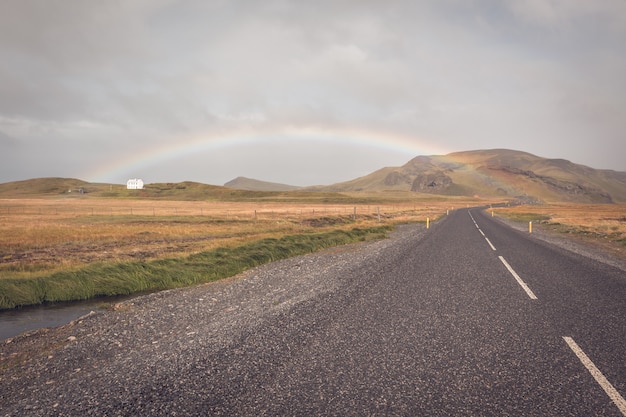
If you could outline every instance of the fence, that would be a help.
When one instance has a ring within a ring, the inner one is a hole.
[[[65,217],[77,217],[92,216],[97,217],[146,216],[167,218],[189,216],[199,216],[218,219],[235,220],[256,220],[289,218],[351,217],[355,220],[359,217],[375,217],[380,221],[386,218],[401,216],[431,216],[436,209],[431,207],[419,207],[413,204],[383,205],[326,204],[234,203],[221,202],[217,203],[195,202],[148,202],[142,201],[127,205],[109,205],[102,202],[90,205],[83,201],[72,201],[72,203],[43,201],[32,204],[5,203],[0,205],[0,219],[14,220],[19,217],[44,217],[48,216]]]

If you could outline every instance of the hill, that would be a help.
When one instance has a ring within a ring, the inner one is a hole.
[[[9,182],[0,184],[0,197],[7,198],[12,198],[44,196],[72,195],[70,194],[79,195],[87,192],[102,191],[110,186],[103,184],[93,184],[78,179],[51,177],[53,178],[39,178],[20,181]]]
[[[284,184],[262,181],[248,178],[244,177],[238,177],[224,184],[225,187],[242,190],[255,191],[292,191],[300,189],[301,187]]]
[[[422,198],[429,195],[433,198],[458,197],[475,197],[519,200],[523,202],[533,202],[626,203],[626,172],[594,169],[562,159],[547,159],[529,153],[504,149],[493,149],[451,153],[447,155],[418,156],[399,167],[385,167],[365,176],[349,181],[326,186],[299,187],[239,177],[221,186],[210,185],[194,182],[146,184],[143,190],[127,190],[125,185],[90,183],[76,179],[58,178],[42,178],[0,184],[0,198],[58,197],[71,198],[83,197],[136,198],[187,200],[255,201],[261,200],[284,201],[360,201],[364,199],[389,199],[394,191],[394,198]]]
[[[125,184],[92,183],[76,179],[51,177],[49,178],[37,178],[0,184],[0,198],[43,198],[47,197],[82,198],[94,197],[109,198],[137,198],[195,200],[210,199],[219,199],[225,196],[240,197],[247,196],[250,192],[235,190],[223,187],[187,181],[178,183],[161,183],[145,184],[143,189],[133,190],[128,190]],[[256,193],[251,193],[256,197]]]
[[[127,190],[126,185],[118,184],[91,183],[76,179],[51,177],[53,178],[40,178],[10,182],[0,184],[0,199],[45,198],[104,198],[127,199],[156,199],[186,201],[228,201],[235,202],[248,201],[330,203],[353,203],[362,202],[364,196],[327,192],[266,191],[243,190],[188,181],[173,183],[155,183],[145,184],[143,189],[135,190]],[[402,197],[394,196],[385,196],[384,200],[394,200]],[[374,199],[368,196],[368,200]]]
[[[437,156],[418,156],[400,167],[386,167],[360,178],[328,186],[306,188],[306,190],[343,192],[354,191],[401,190],[451,196],[468,196],[516,198],[526,201],[554,201],[588,203],[626,202],[626,173],[609,170],[598,170],[562,159],[547,159],[529,153],[504,149],[493,149],[451,153],[447,155]]]

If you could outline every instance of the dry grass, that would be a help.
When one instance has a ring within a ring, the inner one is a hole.
[[[527,222],[533,220],[533,226],[570,235],[580,239],[600,245],[614,254],[621,257],[626,257],[626,204],[602,204],[598,205],[584,204],[567,204],[563,203],[532,206],[528,205],[494,209],[495,215],[502,215],[515,220]]]
[[[81,267],[94,262],[120,262],[130,260],[149,260],[185,256],[221,247],[230,247],[254,240],[291,234],[403,222],[432,220],[442,215],[450,206],[449,202],[431,202],[420,205],[413,203],[396,203],[388,205],[358,205],[290,203],[217,202],[92,199],[14,199],[0,201],[0,278],[30,278],[58,271]]]

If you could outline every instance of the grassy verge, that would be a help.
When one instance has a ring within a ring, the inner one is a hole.
[[[145,291],[169,289],[212,281],[235,275],[253,267],[273,261],[312,252],[329,247],[385,237],[391,226],[381,226],[365,228],[354,228],[350,230],[337,230],[324,232],[287,235],[279,238],[266,238],[230,248],[219,248],[183,257],[143,261],[112,263],[95,263],[82,268],[57,272],[44,276],[0,280],[0,309],[10,309],[18,306],[33,305],[48,302],[81,300],[102,296],[123,295]]]
[[[519,206],[495,209],[496,214],[503,216],[515,221],[526,222],[531,221],[541,229],[558,233],[582,240],[596,245],[621,258],[626,258],[626,215],[626,204],[607,204],[597,205],[591,204],[556,203],[552,204],[529,206]]]
[[[518,222],[530,222],[530,221],[538,223],[545,223],[549,222],[551,218],[549,215],[545,215],[536,213],[518,212],[514,212],[508,213],[504,212],[503,215],[511,220]]]

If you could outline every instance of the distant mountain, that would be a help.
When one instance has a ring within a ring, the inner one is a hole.
[[[599,170],[560,159],[547,159],[523,152],[504,149],[493,149],[451,153],[443,156],[419,156],[400,167],[386,167],[360,178],[328,186],[309,187],[304,190],[341,192],[356,191],[401,190],[443,195],[518,198],[528,201],[554,201],[592,203],[626,202],[626,173],[609,170]]]
[[[225,187],[242,190],[257,191],[292,191],[300,189],[301,187],[277,183],[262,181],[248,178],[244,177],[238,177],[224,184]]]
[[[121,198],[141,198],[195,200],[251,200],[268,197],[285,199],[304,198],[304,194],[311,198],[313,192],[328,193],[364,192],[390,190],[452,196],[466,196],[493,197],[531,202],[626,203],[626,172],[594,169],[562,159],[549,159],[518,151],[503,149],[493,149],[451,153],[447,155],[415,157],[402,166],[382,168],[368,175],[349,181],[326,186],[300,187],[239,177],[227,183],[224,187],[191,182],[146,184],[143,190],[127,190],[125,184],[88,183],[77,179],[59,178],[41,178],[0,184],[0,198],[22,198],[61,195],[72,198],[82,196]],[[333,199],[347,199],[348,195],[332,194]],[[319,198],[329,199],[328,195],[320,193]],[[307,193],[291,193],[289,191],[306,191]]]

